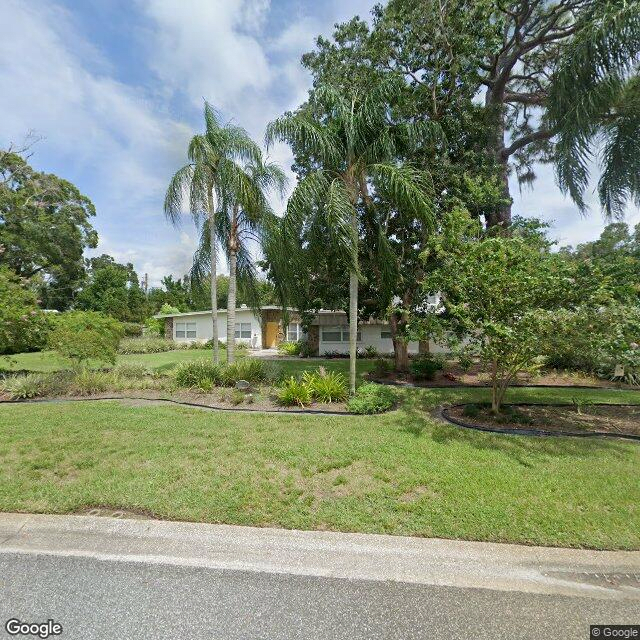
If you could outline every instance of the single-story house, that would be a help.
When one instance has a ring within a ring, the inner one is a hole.
[[[257,314],[247,306],[243,305],[236,309],[235,326],[235,336],[237,341],[246,343],[251,349],[263,349],[276,348],[281,341],[290,341],[307,340],[313,354],[321,356],[328,352],[348,353],[349,345],[349,330],[347,314],[342,311],[320,310],[316,315],[307,332],[303,332],[298,312],[294,309],[289,309],[289,323],[284,327],[282,308],[275,306],[264,306]],[[165,321],[165,337],[180,342],[205,342],[212,337],[211,311],[199,311],[174,314],[159,314],[154,317]],[[361,322],[358,329],[358,349],[373,347],[380,353],[393,353],[390,326],[386,322],[374,319]],[[222,342],[226,342],[227,309],[219,309],[218,314],[218,330],[219,338]],[[409,353],[418,353],[419,347],[418,342],[409,342]],[[432,342],[428,347],[431,352],[443,351],[441,347]]]

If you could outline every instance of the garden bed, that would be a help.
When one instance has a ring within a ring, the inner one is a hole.
[[[367,376],[369,380],[383,384],[412,385],[412,386],[441,388],[462,386],[477,387],[483,387],[490,386],[490,377],[488,373],[483,371],[479,364],[474,364],[471,369],[465,371],[456,362],[448,361],[443,371],[437,371],[432,380],[417,379],[409,373],[402,373],[390,372],[383,375],[376,375],[376,371],[371,371]],[[579,372],[548,370],[533,375],[523,372],[519,373],[511,386],[522,386],[595,388],[638,389],[638,387],[602,379]]]
[[[466,404],[449,407],[442,410],[442,416],[449,421],[461,426],[489,431],[535,435],[605,436],[622,437],[640,440],[640,405],[623,405],[597,404],[580,407],[567,404],[559,405],[529,404],[505,405],[501,413],[495,416],[487,406]]]

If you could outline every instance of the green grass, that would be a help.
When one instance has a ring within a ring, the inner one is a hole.
[[[211,353],[210,349],[194,349],[192,350],[179,350],[148,354],[137,354],[117,355],[117,362],[139,362],[151,369],[161,372],[168,372],[182,362],[197,360],[210,357]],[[0,356],[0,369],[19,370],[24,370],[36,372],[52,372],[70,367],[69,362],[49,350],[44,352],[24,353],[8,356]],[[277,360],[278,364],[288,376],[301,374],[304,370],[314,370],[321,365],[328,369],[342,372],[348,375],[348,359],[311,359],[309,360]],[[373,360],[359,360],[357,366],[359,375],[373,367]],[[226,357],[226,351],[221,351],[221,358],[223,362]],[[97,363],[92,363],[93,367],[102,366]]]
[[[620,440],[502,436],[461,429],[434,421],[427,411],[444,401],[486,400],[487,390],[406,391],[404,408],[381,416],[304,416],[230,412],[219,413],[169,406],[129,407],[118,401],[53,404],[0,405],[0,510],[63,513],[94,505],[149,511],[160,517],[184,520],[307,529],[324,529],[600,548],[640,549],[640,483],[636,480],[640,461],[640,445]],[[568,401],[577,393],[604,402],[640,402],[640,393],[541,389],[512,391],[509,400]]]

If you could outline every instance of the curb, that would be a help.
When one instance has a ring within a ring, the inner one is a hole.
[[[513,429],[480,425],[465,422],[448,414],[450,409],[463,407],[471,403],[463,403],[439,408],[438,415],[445,421],[460,427],[484,432],[511,435],[516,435],[546,437],[603,437],[628,439],[636,441],[640,441],[640,435],[587,431],[576,432],[566,431],[549,431],[542,429]],[[507,404],[503,406],[537,406],[560,407],[573,406],[567,403],[563,404],[539,403],[518,403],[516,404]],[[596,403],[590,406],[600,406],[637,407],[640,405],[628,404]]]

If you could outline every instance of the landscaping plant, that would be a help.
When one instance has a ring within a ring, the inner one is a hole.
[[[444,366],[444,361],[442,357],[434,356],[431,354],[424,354],[412,359],[410,363],[410,369],[413,376],[416,380],[433,380],[437,372],[443,370]]]
[[[393,408],[396,402],[396,395],[393,389],[388,386],[370,383],[359,386],[355,395],[350,398],[347,404],[347,410],[352,413],[359,414],[371,414],[382,413]]]
[[[317,372],[304,371],[301,382],[307,386],[313,399],[319,402],[326,403],[338,402],[346,400],[348,396],[348,387],[346,378],[342,373],[331,371],[325,371],[321,369]]]
[[[309,387],[303,382],[292,376],[286,380],[277,388],[275,393],[278,403],[287,406],[299,406],[303,408],[310,403],[312,398]]]

